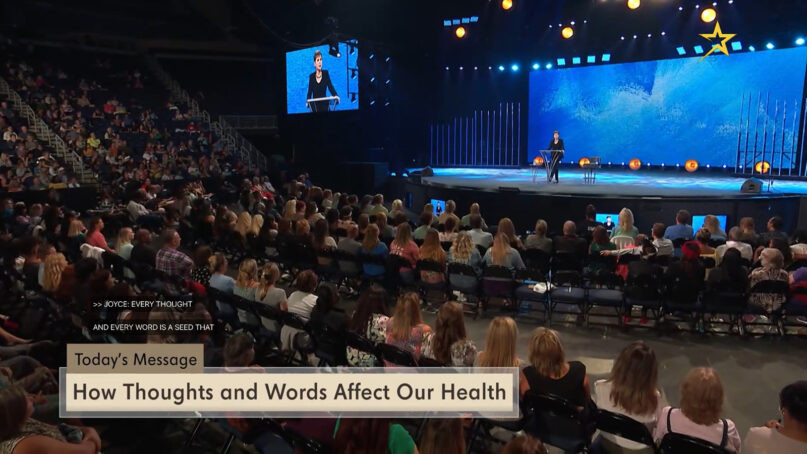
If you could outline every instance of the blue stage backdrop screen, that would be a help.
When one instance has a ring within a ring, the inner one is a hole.
[[[329,46],[325,45],[286,53],[287,109],[288,114],[306,113],[310,112],[356,110],[359,106],[359,82],[357,61],[358,57],[358,44],[354,42],[338,44],[340,56],[336,57],[329,54]],[[315,78],[315,51],[320,51],[322,58],[322,67],[323,73],[327,72],[332,88],[327,86],[327,80],[324,76],[318,83]],[[339,96],[339,103],[334,106],[332,102],[305,103],[307,99],[316,97],[317,91],[324,92],[324,97]]]
[[[749,94],[752,99],[749,148],[753,149],[756,103],[760,92],[763,104],[770,93],[769,119],[773,116],[775,101],[779,102],[777,144],[781,143],[782,134],[781,125],[783,103],[787,102],[786,145],[790,144],[794,112],[797,116],[796,126],[800,128],[807,48],[787,49],[712,55],[700,61],[700,57],[618,64],[597,65],[563,69],[535,70],[530,73],[529,88],[528,163],[550,143],[554,129],[558,130],[566,148],[565,163],[576,162],[583,157],[600,156],[603,162],[624,163],[638,157],[643,163],[675,165],[694,158],[702,165],[734,167],[736,161],[741,108],[744,93],[743,130],[746,122]],[[760,109],[758,147],[762,149],[765,108]],[[771,150],[773,122],[768,121],[768,150]]]

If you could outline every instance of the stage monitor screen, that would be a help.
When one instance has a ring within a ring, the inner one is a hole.
[[[695,159],[702,165],[734,167],[737,161],[739,137],[744,150],[748,139],[748,148],[762,150],[765,136],[770,154],[775,129],[776,147],[780,149],[783,137],[785,149],[789,150],[798,134],[792,126],[800,129],[807,47],[751,52],[737,52],[725,57],[717,52],[702,60],[698,57],[530,71],[529,80],[528,163],[551,142],[554,130],[558,130],[565,147],[564,163],[577,162],[584,157],[600,157],[603,163],[628,164],[633,157],[654,165],[683,165],[688,159]]]
[[[702,227],[704,222],[705,215],[693,215],[692,220],[692,228],[696,231]],[[720,228],[725,232],[727,232],[727,215],[715,215],[718,219],[720,224]]]
[[[430,202],[433,207],[433,215],[438,216],[445,211],[445,205],[446,201],[444,200],[435,199],[431,199]]]
[[[358,44],[355,40],[344,43],[338,43],[338,57],[329,53],[331,46],[325,45],[289,52],[286,56],[287,114],[356,110],[359,106]],[[317,69],[321,69],[321,73],[317,76]],[[316,101],[306,101],[313,98]]]
[[[618,222],[618,217],[619,217],[618,213],[597,213],[595,217],[595,221],[599,222],[605,225],[607,225],[609,221],[615,226]],[[610,228],[606,227],[610,233],[611,229],[612,231],[612,227]]]

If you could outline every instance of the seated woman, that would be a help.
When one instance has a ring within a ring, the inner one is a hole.
[[[446,253],[442,248],[439,238],[439,234],[436,230],[432,229],[426,232],[424,241],[419,251],[419,260],[428,260],[436,263],[441,266],[443,272],[431,271],[421,271],[421,281],[428,283],[439,283],[445,280]]]
[[[715,248],[711,247],[709,243],[711,239],[711,233],[707,228],[702,228],[697,231],[695,235],[695,239],[700,247],[700,255],[702,256],[714,258],[715,256]]]
[[[438,312],[434,331],[428,333],[424,336],[421,355],[439,361],[448,366],[463,367],[472,367],[475,361],[477,350],[472,340],[468,338],[464,322],[462,306],[456,302],[450,301],[443,304]]]
[[[328,221],[324,219],[318,219],[314,225],[314,232],[311,243],[313,251],[316,253],[332,250],[336,248],[337,244],[333,237],[329,233]],[[330,258],[317,256],[317,264],[320,266],[326,267],[330,265],[333,260]]]
[[[350,331],[365,337],[376,344],[384,342],[386,338],[386,334],[389,317],[389,312],[386,302],[387,295],[383,287],[373,286],[364,291],[359,297],[356,308],[347,327]],[[371,367],[375,365],[375,356],[360,351],[348,346],[346,352],[348,364],[354,367]]]
[[[524,246],[516,232],[514,224],[510,218],[502,218],[499,222],[497,229],[497,233],[504,233],[507,237],[509,245],[513,248],[517,250],[523,250]]]
[[[379,230],[377,224],[370,224],[366,230],[361,249],[359,251],[359,256],[370,257],[377,257],[385,260],[389,252],[387,246],[379,240]],[[364,275],[371,277],[376,277],[383,276],[386,270],[384,265],[379,263],[362,263]]]
[[[766,454],[771,453],[794,454],[807,452],[807,381],[802,380],[789,384],[782,389],[779,395],[779,406],[782,418],[778,421],[774,420],[768,421],[764,427],[754,427],[750,428],[745,438],[742,450],[743,454]]]
[[[439,242],[453,242],[454,238],[456,237],[457,233],[458,224],[456,216],[450,216],[446,218],[443,228],[443,231],[439,233]]]
[[[233,294],[249,300],[255,300],[255,292],[258,286],[258,269],[257,262],[253,259],[247,259],[242,262],[239,268],[236,280],[233,289]]]
[[[704,285],[705,269],[699,259],[700,253],[699,243],[692,241],[688,241],[681,247],[682,255],[681,260],[671,263],[668,267],[665,273],[665,279],[670,287],[674,289],[679,296],[686,296],[688,301],[696,301],[699,292]]]
[[[526,378],[523,370],[524,364],[522,360],[518,358],[516,351],[516,347],[518,335],[518,328],[515,320],[509,317],[500,316],[493,319],[489,325],[485,339],[485,350],[478,353],[474,367],[518,367],[520,370],[519,393],[521,398],[531,388]]]
[[[511,247],[509,237],[504,233],[500,232],[496,234],[492,247],[487,250],[483,259],[484,266],[503,266],[511,270],[520,269],[524,269],[525,265],[518,251]]]
[[[481,271],[482,261],[481,255],[475,246],[468,231],[459,232],[448,252],[447,259],[447,263],[458,263],[471,266],[478,275]],[[454,275],[449,274],[449,279],[452,284],[464,288],[476,286],[477,278],[472,276]]]
[[[783,269],[784,263],[784,258],[782,254],[778,249],[770,248],[766,248],[761,251],[760,257],[762,266],[751,271],[749,278],[749,284],[752,289],[757,283],[769,280],[789,282],[789,276],[786,270]],[[768,313],[775,311],[784,303],[784,296],[773,294],[752,294],[749,297],[749,304],[756,306]]]
[[[191,270],[191,279],[193,282],[197,282],[205,286],[209,285],[211,276],[211,272],[209,264],[210,259],[213,254],[210,246],[204,244],[197,247],[194,253],[194,264]]]
[[[0,389],[0,406],[4,411],[0,413],[0,452],[18,454],[93,454],[101,450],[101,440],[97,432],[92,427],[75,427],[80,433],[81,441],[77,443],[68,442],[65,436],[59,428],[31,418],[34,410],[33,402],[21,387],[13,386],[8,388]]]
[[[607,231],[602,225],[595,227],[592,233],[592,241],[589,247],[589,255],[599,254],[606,255],[601,252],[604,251],[615,251],[617,248],[615,244],[611,242]],[[606,269],[606,264],[602,262],[592,260],[587,269],[589,273],[594,274],[600,273]]]
[[[748,272],[743,264],[741,254],[739,250],[735,248],[729,248],[724,253],[720,265],[713,269],[708,276],[706,284],[707,291],[711,293],[722,292],[745,293],[748,289]]]
[[[418,452],[415,442],[404,427],[387,419],[379,419],[338,418],[334,429],[331,450],[334,454],[350,453],[363,454],[378,453],[401,454],[412,454]]]
[[[688,373],[681,387],[680,409],[668,406],[663,408],[657,416],[657,423],[653,438],[659,443],[667,433],[678,433],[701,439],[724,448],[732,452],[740,453],[741,441],[733,420],[721,419],[722,408],[724,396],[723,387],[717,372],[711,368],[700,367],[692,370]]]
[[[404,223],[397,226],[395,237],[389,246],[390,254],[397,255],[405,259],[409,266],[407,267],[401,267],[399,271],[404,282],[414,283],[414,277],[413,273],[419,256],[419,248],[412,238],[412,231],[411,227],[408,223]]]
[[[103,220],[99,217],[93,217],[90,222],[86,242],[92,246],[100,248],[111,253],[115,253],[115,249],[110,248],[102,232],[104,225]]]
[[[652,434],[657,422],[656,417],[662,405],[661,395],[658,389],[658,363],[653,350],[642,341],[635,341],[624,348],[616,359],[609,378],[595,382],[596,406],[601,409],[625,415],[644,424]],[[603,433],[601,437],[603,447],[606,452],[615,454],[627,451],[632,454],[653,453],[652,447],[648,447],[615,435]]]
[[[542,250],[548,254],[552,254],[553,244],[552,239],[548,238],[547,237],[548,226],[545,220],[539,219],[536,223],[534,232],[530,235],[528,235],[524,244],[526,249],[537,249]]]
[[[228,269],[228,261],[224,255],[220,253],[216,253],[209,258],[209,266],[212,273],[209,279],[209,286],[222,292],[232,294],[234,289],[235,281],[233,278],[225,274]]]
[[[414,292],[407,292],[400,296],[396,305],[394,314],[389,320],[387,325],[386,342],[388,344],[394,345],[402,349],[412,352],[416,359],[420,356],[422,348],[422,342],[424,337],[427,333],[431,332],[431,328],[422,321],[422,316],[420,308],[420,298],[418,294]]]
[[[530,390],[539,394],[553,394],[564,398],[582,410],[590,408],[590,388],[585,365],[577,361],[566,362],[564,349],[559,335],[556,331],[542,327],[538,327],[532,332],[528,346],[528,354],[530,365],[524,369],[524,374],[529,384]]]
[[[632,211],[626,207],[621,210],[618,217],[618,224],[611,232],[610,238],[613,238],[619,236],[628,236],[635,239],[639,233],[638,228],[635,227],[634,222],[634,217]]]
[[[281,309],[300,316],[304,321],[308,321],[312,311],[316,305],[317,297],[314,293],[318,284],[318,276],[311,270],[304,270],[296,277],[296,291],[292,292],[285,304],[281,304]],[[281,342],[283,350],[289,350],[293,349],[293,343],[295,335],[301,331],[297,329],[284,324],[281,331]]]
[[[337,336],[318,339],[317,349],[325,353],[334,360],[334,365],[339,364],[345,364],[346,360],[346,348],[343,335],[347,328],[348,322],[348,318],[344,311],[337,309],[337,305],[339,301],[339,295],[336,287],[329,283],[322,283],[317,291],[317,298],[316,305],[311,313],[310,319],[311,323],[319,323],[325,325],[334,333],[339,333]]]

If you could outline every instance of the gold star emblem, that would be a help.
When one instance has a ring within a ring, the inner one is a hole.
[[[711,41],[713,37],[714,38],[720,38],[721,40],[719,44],[714,44],[712,47],[699,61],[701,61],[712,53],[716,50],[719,50],[728,56],[729,54],[727,44],[727,42],[737,35],[735,34],[723,34],[718,21],[716,25],[713,33],[709,34],[699,34],[704,38]]]

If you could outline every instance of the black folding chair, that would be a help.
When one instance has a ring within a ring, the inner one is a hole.
[[[551,281],[553,286],[549,293],[549,299],[547,325],[551,326],[552,320],[552,316],[556,313],[568,315],[576,315],[579,322],[583,322],[586,313],[587,301],[586,289],[583,287],[582,278],[579,271],[574,270],[557,270],[552,272],[552,277]],[[577,311],[569,310],[558,311],[557,309],[560,304],[567,306],[577,306]]]
[[[448,287],[451,292],[458,291],[467,298],[463,303],[464,312],[475,315],[477,314],[477,303],[479,295],[479,277],[472,266],[465,264],[453,262],[448,264]]]
[[[646,425],[625,415],[608,411],[602,409],[598,409],[595,414],[595,420],[597,429],[601,432],[621,437],[631,441],[645,445],[656,453],[660,452],[654,441],[652,434]]]
[[[374,357],[375,365],[379,366],[383,365],[383,358],[379,351],[378,346],[369,339],[357,333],[348,330],[345,334],[345,338],[346,346],[366,354]]]
[[[482,298],[483,308],[489,304],[491,298],[501,298],[511,302],[514,298],[514,292],[515,282],[513,279],[513,274],[509,268],[503,266],[491,265],[484,268],[482,274]]]
[[[543,314],[543,321],[548,321],[550,310],[549,308],[546,288],[547,280],[546,276],[540,269],[528,267],[527,269],[517,270],[515,274],[514,279],[518,285],[515,290],[515,297],[519,316],[527,315],[535,309],[535,304],[539,305]],[[536,284],[543,284],[543,285],[536,288]]]
[[[535,394],[529,391],[524,395],[525,406],[529,409],[531,416],[524,428],[527,433],[539,439],[544,443],[558,448],[568,452],[587,452],[590,446],[593,429],[592,425],[578,407],[562,397],[550,394]]]
[[[540,270],[543,274],[548,274],[550,269],[551,256],[552,255],[541,249],[526,249],[523,254],[524,256],[525,266],[528,268]]]
[[[788,281],[764,280],[755,284],[751,289],[749,293],[749,303],[746,308],[746,313],[754,315],[763,315],[771,317],[771,321],[776,327],[777,331],[781,336],[780,325],[777,319],[779,312],[767,313],[765,308],[750,303],[753,295],[765,295],[781,299],[783,305],[786,303],[790,288]],[[741,317],[739,321],[740,325],[741,334],[746,334],[748,325],[768,325],[764,323],[748,323]]]
[[[660,454],[729,454],[731,451],[701,439],[678,433],[667,433],[662,439],[659,448]]]
[[[377,347],[385,362],[398,366],[405,367],[417,367],[418,363],[412,352],[405,350],[393,345],[385,343],[381,343]]]

